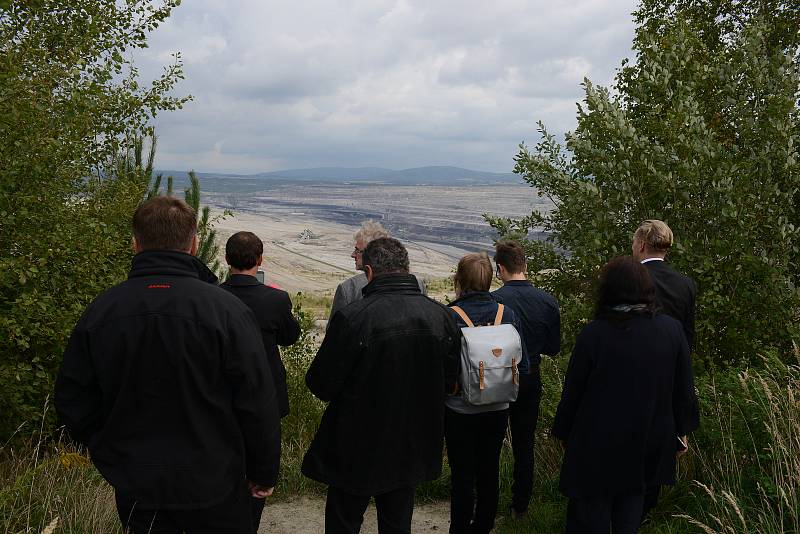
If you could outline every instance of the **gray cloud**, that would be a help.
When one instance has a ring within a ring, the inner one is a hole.
[[[538,0],[458,0],[365,0],[342,2],[312,0],[296,3],[255,0],[194,0],[184,3],[152,37],[149,49],[135,58],[143,76],[155,76],[175,51],[181,51],[187,76],[176,92],[193,94],[195,98],[184,110],[159,116],[155,121],[159,139],[158,166],[162,168],[248,173],[295,167],[379,165],[394,168],[439,164],[503,171],[511,169],[518,142],[536,140],[535,122],[541,118],[557,134],[574,128],[575,102],[582,97],[580,83],[585,76],[600,84],[609,84],[622,58],[629,55],[633,26],[630,15],[636,3],[629,0],[583,0],[553,4]]]

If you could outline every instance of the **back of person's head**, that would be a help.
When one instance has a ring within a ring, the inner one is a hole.
[[[491,262],[488,256],[484,251],[480,253],[470,253],[463,256],[459,261],[454,278],[455,291],[459,295],[472,291],[488,291],[491,284],[493,273]]]
[[[666,253],[673,244],[673,233],[668,225],[664,222],[660,220],[651,219],[641,222],[634,235],[634,239],[644,243],[649,249],[653,251]]]
[[[364,250],[362,260],[364,267],[369,266],[372,270],[373,276],[377,275],[391,273],[409,273],[409,260],[407,251],[400,241],[396,239],[388,237],[382,237],[371,240]]]
[[[372,241],[376,239],[389,237],[388,231],[379,223],[373,220],[369,220],[362,222],[361,227],[354,235],[354,241],[361,241],[365,247]]]
[[[511,240],[501,240],[495,246],[495,254],[494,258],[496,263],[503,266],[506,271],[510,274],[517,274],[526,272],[527,268],[527,263],[524,250],[518,242]]]
[[[167,250],[190,251],[197,231],[196,213],[185,201],[169,196],[156,196],[140,204],[133,216],[133,233],[140,250]]]
[[[655,307],[656,289],[646,267],[630,256],[623,256],[612,259],[602,268],[600,273],[595,316],[598,317],[608,313],[613,307],[627,305],[633,306],[642,305],[651,312]]]
[[[225,255],[226,262],[232,267],[238,270],[247,270],[256,266],[263,253],[263,242],[254,233],[247,231],[241,231],[232,235],[226,242]]]

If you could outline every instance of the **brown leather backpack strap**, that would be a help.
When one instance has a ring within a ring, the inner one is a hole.
[[[452,306],[451,309],[453,309],[461,318],[466,324],[469,328],[475,327],[473,323],[466,314],[459,306]]]
[[[502,324],[503,313],[504,309],[504,305],[502,304],[498,304],[498,308],[494,323],[495,326]]]

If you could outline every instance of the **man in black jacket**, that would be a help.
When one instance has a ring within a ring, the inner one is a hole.
[[[287,292],[264,284],[258,281],[256,274],[263,261],[263,242],[252,232],[241,231],[234,234],[227,241],[225,258],[230,268],[230,278],[220,286],[235,295],[247,305],[254,313],[258,323],[277,394],[280,416],[285,417],[289,412],[285,367],[281,359],[278,345],[287,346],[294,344],[299,339],[300,327],[292,313],[292,303]]]
[[[322,344],[306,376],[307,385],[314,395],[329,404],[301,469],[304,475],[329,485],[326,505],[325,528],[327,534],[358,533],[370,498],[375,497],[380,534],[410,533],[415,485],[436,478],[441,474],[444,421],[444,399],[446,384],[455,384],[461,334],[452,316],[445,307],[422,295],[415,277],[409,274],[408,254],[401,243],[393,238],[380,238],[371,242],[364,251],[363,262],[369,282],[363,291],[365,297],[334,313]]]
[[[73,438],[88,447],[94,464],[115,489],[118,513],[128,533],[251,533],[249,496],[269,496],[277,479],[280,454],[280,429],[275,391],[254,314],[238,299],[216,286],[216,277],[193,255],[197,248],[195,212],[184,202],[170,197],[157,197],[142,203],[133,216],[135,254],[128,280],[103,293],[87,308],[72,333],[56,383],[55,401],[58,414]]]
[[[680,273],[666,263],[665,258],[673,242],[673,233],[667,224],[659,220],[645,220],[639,226],[634,234],[632,250],[635,259],[645,265],[656,287],[657,304],[662,312],[678,320],[681,324],[685,333],[690,350],[693,346],[695,333],[695,302],[697,290],[694,280]]]
[[[664,260],[673,243],[673,233],[665,222],[653,219],[643,221],[638,227],[634,235],[632,247],[633,257],[647,268],[656,289],[656,303],[661,312],[679,321],[682,326],[690,351],[693,347],[695,334],[695,302],[697,290],[694,280],[678,272]],[[657,505],[660,486],[647,487],[644,498],[643,518]]]
[[[540,369],[541,354],[556,355],[560,349],[560,314],[556,299],[548,293],[536,287],[526,278],[527,262],[524,251],[517,242],[508,240],[496,243],[495,258],[498,276],[503,282],[503,286],[492,293],[495,298],[513,310],[519,324],[520,333],[526,353],[520,367],[520,380],[518,398],[509,407],[509,423],[514,461],[511,511],[514,518],[520,518],[527,512],[533,488],[535,432],[538,418],[542,389]]]
[[[263,242],[252,232],[240,231],[231,236],[226,243],[225,258],[231,273],[228,280],[220,286],[243,301],[253,311],[259,326],[277,396],[280,418],[285,417],[289,412],[288,390],[286,379],[286,369],[281,359],[278,345],[289,346],[298,340],[300,333],[300,327],[292,313],[292,304],[288,293],[258,281],[256,274],[263,261]],[[257,533],[266,499],[254,497],[251,502],[252,506],[254,532]]]

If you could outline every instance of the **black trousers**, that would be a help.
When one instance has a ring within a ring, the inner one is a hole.
[[[532,494],[534,475],[534,456],[535,434],[542,392],[540,370],[537,365],[528,375],[520,375],[519,393],[516,401],[510,404],[509,411],[509,424],[514,462],[512,490],[512,507],[519,513],[527,511]]]
[[[182,510],[144,509],[138,506],[135,500],[119,494],[116,495],[117,510],[125,533],[130,534],[242,534],[250,534],[254,532],[251,518],[250,497],[243,480],[242,485],[238,487],[224,500],[220,503],[204,509]]]
[[[263,512],[265,506],[266,498],[260,498],[250,497],[250,502],[252,522],[253,527],[251,531],[253,534],[257,534],[259,529]]]
[[[651,510],[657,506],[659,498],[661,486],[659,485],[654,485],[652,486],[647,486],[645,490],[642,517],[642,522],[644,520]]]
[[[451,524],[449,532],[453,534],[486,534],[493,528],[499,500],[499,460],[507,425],[507,410],[487,412],[476,414],[460,414],[446,407],[445,412],[445,431],[448,459],[451,470],[451,508],[450,512]]]
[[[369,504],[370,497],[350,494],[340,488],[328,487],[325,511],[325,534],[359,534],[364,514]],[[414,487],[398,489],[384,494],[374,496],[378,523],[378,534],[410,534],[414,500]]]
[[[567,510],[567,517],[566,534],[608,534],[610,526],[612,534],[635,534],[640,524],[643,506],[644,494],[622,494],[609,497],[583,498],[570,498]]]

